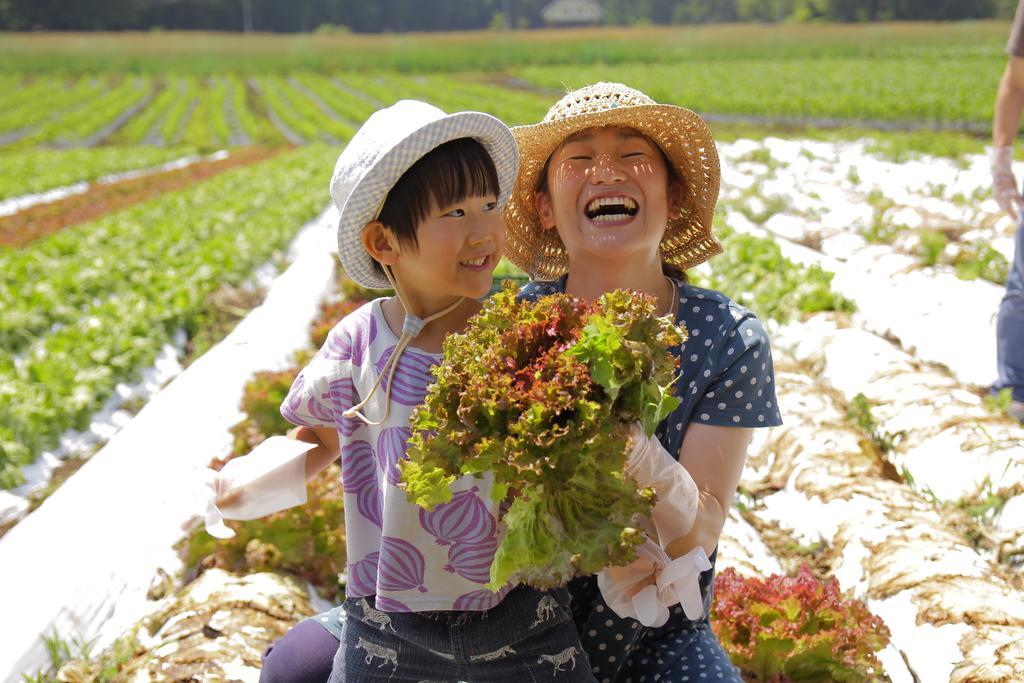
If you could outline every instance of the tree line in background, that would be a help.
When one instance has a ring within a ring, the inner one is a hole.
[[[0,0],[0,30],[103,30],[196,29],[234,31],[301,32],[318,30],[349,30],[363,33],[452,30],[513,27],[530,28],[543,26],[541,10],[552,0],[287,0],[57,0]],[[826,21],[849,22],[896,20],[952,20],[1012,17],[1017,0],[601,0],[607,25],[679,24],[722,22]]]

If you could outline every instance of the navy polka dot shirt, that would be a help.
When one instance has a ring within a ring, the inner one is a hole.
[[[782,423],[775,395],[770,344],[764,327],[754,314],[717,291],[699,288],[678,280],[680,301],[675,322],[688,330],[689,340],[673,351],[680,359],[681,378],[676,390],[682,404],[657,427],[656,435],[668,452],[678,456],[688,425],[692,423],[749,428],[777,426]],[[634,620],[619,618],[603,601],[593,576],[576,578],[569,585],[577,628],[598,680],[615,680],[638,673],[637,665],[646,670],[651,663],[638,656],[661,643],[682,641],[682,634],[706,627],[711,603],[716,551],[711,558],[712,568],[700,576],[700,583],[705,605],[705,616],[699,623],[688,620],[678,605],[673,609],[668,624],[658,628],[645,628]],[[519,295],[529,300],[564,291],[565,277],[557,281],[528,283]],[[687,664],[681,660],[675,665],[685,669]],[[694,656],[703,659],[704,655],[695,650]]]

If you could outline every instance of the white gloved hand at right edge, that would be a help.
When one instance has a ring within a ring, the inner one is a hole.
[[[232,538],[236,533],[223,523],[224,519],[239,520],[251,520],[305,503],[307,499],[305,468],[306,455],[316,444],[274,435],[263,442],[247,455],[229,461],[219,472],[205,468],[199,472],[200,485],[203,489],[201,506],[205,509],[195,511],[203,517],[207,532],[219,539]],[[231,502],[218,504],[218,499],[229,498]]]
[[[1011,216],[1014,220],[1018,219],[1024,200],[1012,169],[1013,146],[1001,146],[988,148],[989,163],[993,182],[993,195],[1000,208]]]

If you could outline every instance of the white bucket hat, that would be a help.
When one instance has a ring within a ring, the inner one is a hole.
[[[449,115],[434,106],[416,100],[402,100],[371,115],[355,134],[337,160],[330,186],[332,199],[340,214],[337,236],[340,260],[348,276],[362,286],[374,289],[389,288],[391,283],[375,266],[359,239],[366,224],[377,218],[388,193],[399,179],[415,162],[440,145],[459,138],[474,138],[484,147],[495,165],[500,189],[498,208],[502,208],[509,198],[519,166],[518,147],[510,130],[497,118],[481,112],[461,112]]]

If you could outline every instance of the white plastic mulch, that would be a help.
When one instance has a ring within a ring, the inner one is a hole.
[[[915,252],[914,229],[921,226],[952,229],[965,245],[980,241],[993,246],[1008,259],[1012,257],[1013,222],[1001,213],[989,194],[991,182],[986,159],[979,155],[968,157],[965,169],[946,159],[924,157],[903,163],[886,162],[867,153],[865,143],[835,143],[768,138],[762,143],[744,140],[720,146],[725,223],[740,231],[773,236],[789,259],[806,264],[817,264],[836,275],[832,289],[857,302],[857,324],[873,332],[898,339],[904,349],[919,358],[947,366],[963,383],[987,387],[995,378],[995,317],[1003,291],[1002,285],[982,280],[960,280],[949,266],[924,267]],[[874,210],[870,198],[872,191],[896,204],[885,214],[884,221],[906,227],[893,245],[868,243],[861,234],[870,227]],[[728,201],[760,210],[773,198],[782,198],[785,208],[759,225],[753,223]],[[775,167],[751,159],[762,158],[769,153]]]
[[[182,536],[181,526],[193,513],[184,483],[190,471],[228,453],[232,440],[227,428],[242,418],[238,406],[245,382],[258,370],[286,368],[293,352],[308,343],[308,326],[332,283],[335,212],[329,211],[300,230],[291,247],[291,266],[271,283],[264,303],[253,311],[222,342],[201,357],[164,389],[54,494],[0,540],[0,565],[3,569],[0,600],[7,615],[0,626],[0,680],[12,681],[49,664],[41,636],[56,632],[63,640],[100,638],[96,648],[131,627],[146,610],[146,593],[157,567],[178,567],[172,547]]]
[[[0,217],[14,214],[38,204],[54,202],[69,196],[86,193],[91,184],[108,184],[152,174],[186,167],[202,160],[215,161],[229,157],[229,152],[221,150],[205,157],[197,156],[186,156],[157,166],[101,176],[91,183],[84,181],[38,193],[23,195],[0,201]]]

